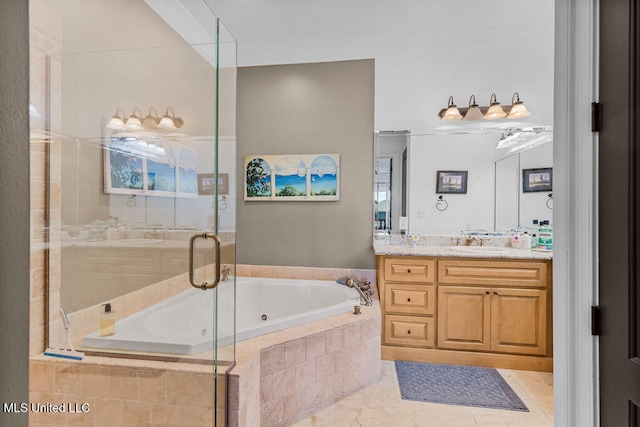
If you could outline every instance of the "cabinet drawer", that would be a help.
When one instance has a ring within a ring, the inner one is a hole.
[[[434,319],[429,317],[402,316],[396,315],[386,315],[384,322],[384,344],[417,347],[433,347],[434,343]]]
[[[384,268],[385,280],[390,281],[415,282],[424,282],[431,283],[435,281],[435,260],[426,259],[398,258],[386,258]]]
[[[543,262],[497,261],[455,260],[438,260],[438,282],[445,284],[470,284],[493,285],[504,285],[522,287],[546,287],[548,275],[548,264]]]
[[[384,306],[385,312],[390,313],[412,314],[421,315],[433,315],[435,304],[435,285],[405,284],[392,284],[385,285]]]

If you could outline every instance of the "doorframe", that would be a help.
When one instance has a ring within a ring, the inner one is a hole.
[[[596,101],[598,92],[598,0],[555,0],[554,138],[554,225],[556,237],[554,247],[554,308],[554,424],[558,426],[597,426],[599,418],[598,373],[598,340],[591,335],[591,305],[597,305],[597,244],[597,134],[591,132],[591,102]]]

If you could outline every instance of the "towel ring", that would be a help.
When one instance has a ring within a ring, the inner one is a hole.
[[[223,195],[218,197],[218,210],[224,210],[228,207],[227,206],[226,196]],[[216,202],[214,199],[211,204],[214,209],[216,208]]]
[[[445,200],[444,200],[442,195],[441,195],[437,198],[439,199],[436,204],[436,209],[440,211],[445,211],[448,207],[448,202]]]
[[[547,208],[552,210],[553,208],[553,197],[552,193],[549,193],[548,195],[548,199],[546,200],[546,204]]]

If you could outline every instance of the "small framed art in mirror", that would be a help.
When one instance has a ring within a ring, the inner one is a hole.
[[[437,171],[437,183],[436,194],[466,194],[467,192],[468,171]]]

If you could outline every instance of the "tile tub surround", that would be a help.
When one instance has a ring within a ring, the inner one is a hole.
[[[229,373],[228,426],[283,426],[290,425],[380,380],[380,309],[377,299],[372,307],[363,306],[361,316],[347,313],[244,341],[236,344],[236,365]],[[33,425],[151,425],[166,426],[183,425],[202,426],[211,425],[213,395],[212,366],[198,364],[87,356],[81,361],[69,361],[37,355],[30,359],[30,402],[45,404],[89,403],[91,411],[87,413],[37,413],[30,416]]]
[[[41,356],[30,358],[30,404],[65,405],[66,413],[34,412],[29,414],[30,425],[37,426],[87,425],[96,426],[174,426],[178,425],[201,426],[212,426],[214,385],[211,365],[202,365],[97,357],[86,357],[81,361],[68,361]],[[86,413],[80,410],[82,404],[88,404]]]
[[[362,306],[362,315],[358,316],[347,313],[241,342],[236,345],[236,365],[229,373],[229,426],[288,426],[380,380],[380,308],[377,299],[372,307]]]
[[[247,340],[236,345],[236,366],[230,374],[229,426],[288,425],[363,388],[380,380],[380,310],[377,298],[371,307],[362,306],[362,315],[358,316],[348,313]],[[106,415],[113,413],[117,420],[123,413],[123,425],[137,425],[176,425],[182,423],[193,425],[210,425],[210,418],[204,418],[204,406],[187,405],[190,415],[185,414],[185,408],[173,404],[174,381],[198,384],[206,390],[205,378],[211,377],[211,368],[203,365],[91,356],[87,356],[79,362],[46,357],[41,354],[31,357],[30,402],[48,403],[89,401],[93,414],[67,414],[63,417],[77,417],[79,425],[99,425],[102,418],[106,425],[114,425]],[[237,265],[236,270],[246,276],[268,277],[334,279],[348,275],[375,283],[375,270],[363,270],[270,266]],[[181,275],[124,296],[114,302],[119,316],[126,316],[188,288],[185,277]],[[96,328],[101,307],[97,306],[69,315],[73,328],[75,342]],[[53,417],[49,414],[37,414],[32,419],[35,425],[63,425],[72,419]],[[290,384],[296,387],[295,368],[300,375],[298,399],[285,403],[284,396],[277,394]],[[58,318],[50,322],[55,327],[51,335],[64,343],[64,330]],[[213,413],[210,405],[207,413]]]

